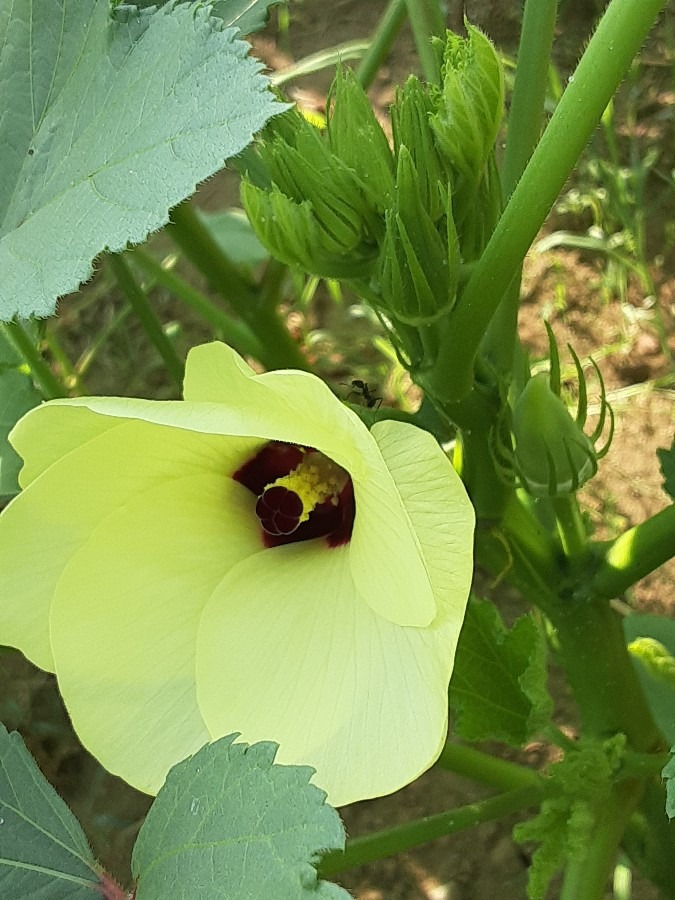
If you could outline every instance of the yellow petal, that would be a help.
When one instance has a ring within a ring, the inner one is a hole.
[[[125,422],[112,419],[115,427],[87,440],[51,465],[10,503],[0,517],[0,642],[20,649],[41,668],[53,670],[54,666],[49,639],[48,612],[55,586],[65,565],[100,521],[130,498],[151,485],[192,472],[209,471],[231,474],[257,443],[248,441],[232,441],[219,436],[207,436],[163,428],[135,420]],[[42,407],[50,416],[43,416],[53,425],[63,413],[65,425],[56,428],[57,435],[62,435],[73,419],[67,406]],[[36,446],[49,444],[51,431],[33,438]],[[40,449],[38,458],[44,461],[47,457]],[[58,445],[62,449],[66,444],[58,437]],[[31,449],[25,451],[33,458]]]
[[[28,412],[17,424],[9,435],[9,441],[25,462],[19,476],[20,487],[25,488],[39,475],[54,462],[77,447],[82,445],[103,432],[120,425],[120,421],[98,415],[85,408],[46,403]]]
[[[403,628],[377,615],[359,598],[350,574],[348,547],[328,550],[322,541],[283,546],[248,558],[235,567],[214,593],[204,610],[198,637],[197,676],[199,707],[214,738],[238,730],[245,741],[274,740],[281,744],[277,758],[281,763],[308,764],[317,768],[316,783],[328,793],[330,803],[338,805],[389,793],[410,782],[434,762],[443,746],[447,725],[447,690],[454,654],[455,625],[441,616],[430,628]]]
[[[236,388],[244,378],[252,378],[256,376],[255,372],[240,355],[222,342],[214,341],[194,347],[190,350],[186,361],[183,394],[185,400],[190,401],[232,404],[237,399]]]
[[[186,387],[189,398],[204,397],[209,399],[178,401],[154,401],[106,397],[86,397],[51,403],[83,406],[95,412],[114,417],[133,418],[203,433],[256,437],[261,440],[277,440],[316,448],[354,475],[363,475],[366,469],[364,458],[378,451],[367,429],[355,414],[339,400],[321,380],[308,373],[297,371],[276,371],[256,376],[234,350],[218,342],[195,347],[189,354]],[[212,378],[216,381],[209,387]]]
[[[159,789],[169,768],[204,744],[209,737],[198,709],[195,691],[195,651],[199,617],[210,594],[232,565],[261,547],[259,524],[251,512],[251,493],[231,479],[215,473],[197,473],[156,485],[140,492],[102,522],[68,564],[58,584],[51,612],[51,634],[59,686],[76,730],[83,743],[107,768],[139,789],[153,794]]]
[[[418,541],[421,555],[437,603],[443,606],[445,613],[454,614],[458,633],[463,620],[473,572],[473,540],[475,513],[463,484],[446,455],[429,433],[407,424],[389,420],[374,424],[371,432],[396,485],[397,491]]]

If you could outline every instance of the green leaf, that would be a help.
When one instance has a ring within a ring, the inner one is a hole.
[[[205,747],[172,769],[141,829],[133,854],[132,870],[137,881],[136,900],[195,900],[221,900],[226,897],[243,900],[273,897],[277,900],[300,900],[316,898],[339,900],[350,897],[343,889],[318,879],[315,866],[319,852],[344,848],[344,831],[337,812],[325,803],[325,793],[308,782],[314,771],[309,767],[273,765],[277,745],[270,742],[253,744],[233,743],[237,735],[231,735]]]
[[[669,449],[660,448],[656,451],[659,458],[661,471],[663,476],[663,490],[673,499],[675,499],[675,438]]]
[[[626,738],[620,734],[602,743],[589,741],[570,753],[560,762],[550,767],[550,785],[558,789],[555,794],[543,801],[540,812],[532,820],[515,826],[514,837],[519,842],[537,841],[540,845],[534,852],[528,876],[527,896],[532,900],[541,900],[545,897],[550,880],[570,860],[582,858],[587,852],[595,819],[594,812],[610,794],[613,775],[620,766]]]
[[[0,0],[0,84],[4,101],[0,139],[0,270],[3,274],[0,292],[0,319],[53,314],[57,296],[74,289],[92,273],[92,258],[106,248],[115,252],[140,241],[167,222],[169,209],[193,192],[197,183],[219,170],[226,159],[241,151],[260,127],[283,107],[275,101],[257,61],[246,56],[249,48],[202,4],[169,3],[157,11],[109,18],[109,0]]]
[[[212,12],[216,16],[222,19],[226,25],[239,28],[242,34],[246,35],[261,30],[267,23],[269,16],[268,8],[283,1],[281,0],[220,0],[214,4]]]
[[[31,377],[19,369],[20,361],[2,334],[0,334],[0,497],[16,494],[19,489],[17,477],[22,464],[21,459],[8,442],[9,433],[18,420],[30,409],[39,404],[41,396],[34,386]]]
[[[98,868],[81,827],[66,805],[43,777],[17,732],[10,733],[0,724],[0,896],[14,900],[26,900],[43,897],[47,900],[89,900],[100,895]]]
[[[542,630],[530,615],[523,616],[507,631],[496,609],[491,603],[471,600],[460,636],[450,688],[450,702],[456,716],[453,729],[465,740],[501,740],[513,745],[521,745],[549,721],[553,705],[546,689],[546,646]]]
[[[669,658],[675,657],[675,620],[649,615],[630,615],[623,619],[624,634],[629,644],[640,639],[651,639],[666,649],[668,655],[657,654],[658,660],[652,651],[649,655],[637,653],[632,654],[632,659],[653,716],[657,724],[670,744],[675,743],[675,684],[666,676],[670,667]],[[654,650],[654,644],[646,644],[642,641],[642,647],[650,647]]]
[[[259,240],[243,211],[233,210],[229,210],[213,214],[199,211],[198,216],[209,231],[212,237],[231,261],[242,266],[252,267],[266,261],[269,257],[269,253]]]
[[[666,781],[666,812],[670,820],[675,818],[675,745],[671,749],[671,758],[662,771],[662,776]]]

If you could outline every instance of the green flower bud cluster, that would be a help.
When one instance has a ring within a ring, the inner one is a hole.
[[[411,365],[432,364],[439,331],[456,300],[462,264],[480,256],[500,212],[501,198],[494,156],[494,143],[503,109],[503,77],[500,62],[489,40],[470,25],[468,39],[449,34],[443,53],[443,86],[430,88],[411,76],[398,92],[391,110],[393,149],[390,145],[361,86],[352,72],[339,70],[329,97],[327,127],[323,133],[294,109],[269,123],[242,184],[242,200],[257,235],[277,259],[321,277],[345,279],[385,317]]]
[[[334,107],[325,136],[296,110],[287,112],[269,124],[258,147],[260,169],[250,170],[242,184],[242,201],[258,237],[279,260],[322,277],[351,279],[367,278],[373,270],[384,233],[384,211],[391,202],[394,188],[393,159],[386,137],[375,117],[365,95],[353,76],[339,72],[333,88]]]

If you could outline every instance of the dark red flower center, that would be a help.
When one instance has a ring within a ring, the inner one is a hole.
[[[234,474],[233,478],[252,492],[257,498],[255,512],[262,526],[263,540],[266,547],[324,537],[331,548],[347,543],[351,536],[355,512],[353,484],[349,474],[314,449],[281,442],[269,442]],[[313,499],[308,500],[306,482],[312,483],[312,477],[320,483],[319,491],[309,492]],[[317,472],[329,476],[322,480],[317,476]],[[294,490],[296,483],[302,484]]]

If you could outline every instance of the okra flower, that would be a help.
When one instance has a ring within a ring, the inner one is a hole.
[[[236,730],[248,742],[270,739],[280,743],[279,762],[314,765],[317,781],[335,805],[392,792],[432,765],[444,742],[447,726],[447,689],[471,577],[473,512],[460,481],[444,453],[427,432],[393,420],[378,422],[370,431],[317,377],[294,370],[258,375],[230,348],[215,342],[195,348],[188,357],[183,401],[152,401],[106,397],[51,401],[25,415],[10,437],[23,460],[22,492],[0,516],[0,642],[18,647],[40,667],[54,672],[81,741],[106,767],[145,792],[156,793],[171,766],[210,740]]]

